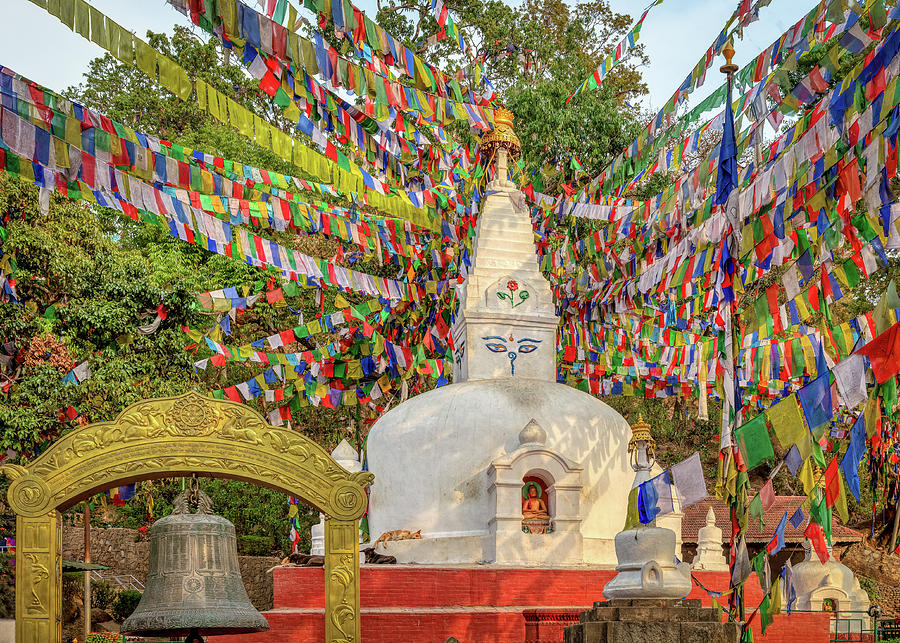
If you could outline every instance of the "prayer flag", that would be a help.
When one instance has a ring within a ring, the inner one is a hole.
[[[803,534],[812,542],[814,550],[823,564],[828,561],[829,556],[822,526],[811,520]]]
[[[737,187],[738,178],[737,155],[737,143],[735,139],[734,122],[734,117],[732,109],[731,82],[727,88],[725,122],[720,147],[718,163],[718,171],[715,198],[715,205],[725,205],[732,190]]]
[[[735,437],[743,455],[748,470],[755,467],[767,458],[774,457],[774,452],[767,429],[764,415],[760,414],[740,427],[735,432]]]
[[[784,535],[788,518],[787,512],[785,511],[776,528],[772,539],[766,547],[766,549],[770,555],[775,555],[782,549],[785,547],[785,539]]]
[[[859,465],[865,454],[865,415],[861,413],[851,429],[849,442],[847,450],[840,464],[841,470],[843,471],[846,482],[857,501],[861,500],[861,495],[858,471]]]
[[[677,492],[681,508],[691,505],[703,499],[708,495],[704,476],[698,452],[694,452],[690,457],[675,465],[671,469],[672,480]]]
[[[638,508],[641,522],[645,524],[652,522],[657,516],[671,513],[674,509],[668,470],[653,478],[640,484]]]
[[[833,415],[829,373],[826,372],[811,382],[797,393],[810,430],[814,432],[819,428],[830,421]]]
[[[897,323],[855,352],[869,358],[873,372],[878,383],[882,383],[900,371],[900,323]]]
[[[811,437],[804,423],[803,417],[795,394],[791,394],[768,409],[765,413],[775,433],[783,448],[788,449],[790,445],[796,445],[800,456],[804,461],[811,455],[812,445]]]

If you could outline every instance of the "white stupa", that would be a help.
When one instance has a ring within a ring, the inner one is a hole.
[[[507,179],[490,182],[477,230],[472,270],[460,290],[460,312],[454,326],[455,358],[454,383],[409,399],[382,417],[372,428],[367,441],[368,466],[376,477],[370,491],[369,523],[372,539],[390,530],[422,530],[422,540],[391,541],[385,551],[403,562],[434,564],[494,563],[523,565],[616,564],[614,539],[624,523],[627,499],[634,475],[628,463],[629,425],[615,410],[588,394],[556,382],[556,335],[558,322],[549,286],[538,269],[531,221],[522,195]],[[518,141],[511,129],[511,114],[498,109],[497,126],[481,149],[496,150],[498,176],[506,177],[506,152],[516,150]],[[523,493],[526,482],[537,489]],[[528,493],[541,497],[525,503]],[[525,517],[526,505],[536,510]]]

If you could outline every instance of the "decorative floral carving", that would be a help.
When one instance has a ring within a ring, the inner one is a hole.
[[[530,296],[529,290],[522,289],[517,295],[515,294],[519,289],[519,285],[517,281],[513,280],[509,280],[506,285],[508,293],[498,291],[496,294],[499,300],[508,300],[512,308],[514,308],[525,302]],[[517,296],[519,300],[515,300]]]
[[[357,629],[358,608],[356,604],[354,587],[356,580],[356,567],[353,554],[343,554],[334,558],[335,563],[329,574],[327,607],[331,610],[330,620],[333,627],[332,635],[328,639],[330,643],[353,643],[356,638],[355,633]]]
[[[46,613],[47,609],[41,600],[38,591],[42,583],[49,579],[50,575],[48,568],[40,562],[38,555],[31,553],[25,553],[25,558],[30,564],[30,576],[31,580],[30,597],[27,607],[29,612]]]

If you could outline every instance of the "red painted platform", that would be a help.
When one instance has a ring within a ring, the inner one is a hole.
[[[490,566],[438,567],[411,565],[375,565],[361,567],[362,643],[442,643],[452,635],[462,643],[562,643],[562,628],[570,621],[569,614],[587,609],[597,600],[603,600],[602,589],[615,574],[615,570],[590,568],[574,569],[527,569]],[[211,637],[214,643],[320,643],[324,638],[324,572],[323,568],[279,567],[274,570],[274,609],[264,613],[271,627],[269,632],[231,637]],[[755,642],[776,643],[801,640],[807,643],[829,641],[829,618],[827,614],[778,615],[764,637],[759,634],[757,621],[753,625]],[[728,588],[728,572],[695,572],[696,578],[710,590],[722,591]],[[754,606],[763,598],[756,577],[747,580],[745,596],[748,604]],[[690,596],[711,605],[711,597],[696,585]]]

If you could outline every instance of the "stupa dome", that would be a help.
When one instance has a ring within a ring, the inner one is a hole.
[[[367,441],[368,464],[376,476],[370,491],[369,527],[373,538],[394,529],[422,530],[424,546],[429,539],[446,539],[444,545],[431,552],[416,552],[415,562],[477,562],[487,558],[480,540],[488,537],[497,506],[490,499],[490,466],[493,461],[527,446],[520,446],[520,432],[534,418],[546,435],[542,447],[582,466],[580,500],[584,563],[615,564],[614,537],[624,524],[627,495],[635,475],[628,463],[627,445],[632,433],[628,424],[614,409],[588,394],[561,384],[535,379],[510,377],[456,383],[413,397],[383,416],[372,428]],[[547,547],[545,563],[555,562],[553,548]],[[391,553],[397,553],[393,542]]]

